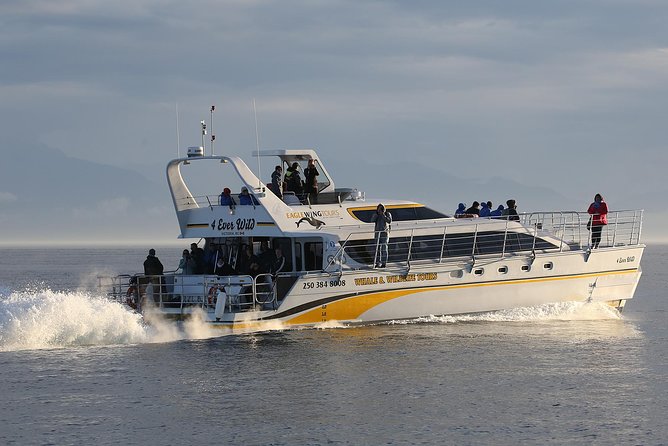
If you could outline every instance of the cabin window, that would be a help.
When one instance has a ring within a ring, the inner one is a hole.
[[[544,269],[549,270],[553,269],[553,265],[554,266],[552,262],[548,262],[543,265]]]
[[[530,266],[528,265],[522,265],[521,268],[522,271],[528,271],[526,272],[530,271]]]
[[[498,273],[501,274],[506,274],[508,272],[508,268],[507,266],[503,266],[498,268]]]
[[[323,242],[305,242],[304,245],[304,250],[305,270],[309,271],[320,270],[323,268]]]
[[[474,272],[475,275],[479,275],[479,276],[484,274],[484,269],[482,268],[477,268],[479,269],[475,269]]]
[[[393,221],[426,220],[433,219],[446,218],[448,216],[432,209],[422,206],[409,206],[401,207],[387,206],[387,210],[392,214]],[[374,207],[373,209],[351,209],[350,212],[356,218],[364,222],[368,223],[372,222],[372,218],[376,211]]]

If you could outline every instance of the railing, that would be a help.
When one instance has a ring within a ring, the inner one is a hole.
[[[465,222],[458,220],[437,226],[411,226],[396,222],[387,242],[388,252],[387,264],[405,265],[409,270],[412,262],[431,262],[438,263],[467,260],[475,264],[477,257],[502,258],[523,253],[533,258],[540,252],[561,252],[567,250],[590,250],[590,231],[586,228],[590,215],[586,213],[570,212],[540,212],[520,215],[520,224],[503,219],[470,219]],[[382,247],[375,232],[359,231],[348,234],[335,255],[331,257],[325,269],[331,271],[332,266],[340,270],[348,258],[352,258],[363,265],[372,266],[385,263],[380,257]],[[640,244],[643,210],[608,212],[608,224],[604,227],[599,248],[634,245]]]
[[[274,277],[270,274],[260,274],[254,278],[248,275],[232,276],[191,275],[169,274],[158,276],[149,276],[141,274],[133,275],[124,274],[116,276],[98,276],[98,289],[114,300],[134,307],[140,312],[151,306],[181,312],[187,307],[199,307],[209,311],[215,309],[219,291],[223,291],[226,297],[225,311],[230,312],[248,311],[256,309],[275,309],[277,305]]]

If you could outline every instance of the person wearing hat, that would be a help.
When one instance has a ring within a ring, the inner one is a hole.
[[[246,188],[245,186],[241,188],[241,192],[238,196],[240,205],[255,205],[259,204],[255,198],[255,197],[250,195],[247,186]]]
[[[299,172],[300,168],[299,164],[297,162],[293,162],[291,166],[287,170],[285,177],[286,189],[295,193],[295,195],[301,195],[303,192],[303,187],[301,179]]]
[[[231,191],[229,188],[225,187],[219,197],[219,202],[221,206],[228,206],[232,207],[236,205],[234,199],[231,195]]]

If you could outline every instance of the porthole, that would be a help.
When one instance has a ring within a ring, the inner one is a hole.
[[[475,276],[476,275],[483,275],[484,271],[484,269],[480,268],[476,269],[474,271]]]
[[[508,268],[507,266],[503,266],[498,268],[498,273],[501,274],[506,274],[508,272]]]
[[[529,269],[531,269],[529,265],[522,265],[521,268],[522,271],[526,271],[527,272],[531,270]]]
[[[450,277],[453,278],[459,278],[463,277],[463,270],[455,270],[450,272]]]
[[[552,262],[545,262],[543,266],[544,269],[549,270],[553,269],[553,265],[554,266]]]

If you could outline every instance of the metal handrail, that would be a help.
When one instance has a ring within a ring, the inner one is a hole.
[[[478,218],[472,219],[471,223],[462,225],[460,220],[453,224],[449,222],[442,224],[442,233],[420,241],[427,245],[438,240],[439,244],[438,252],[422,251],[422,255],[429,260],[440,263],[449,260],[460,261],[467,258],[474,263],[478,255],[498,256],[502,258],[524,252],[534,259],[537,252],[546,251],[562,252],[566,250],[579,249],[584,250],[589,248],[590,233],[584,229],[590,216],[587,212],[561,211],[559,212],[537,212],[520,214],[520,224],[514,227],[508,219],[488,219],[487,220],[504,220],[502,243],[495,239],[501,228],[482,223]],[[639,235],[642,224],[642,210],[609,211],[608,220],[615,223],[607,228],[607,241],[600,243],[600,248],[609,247],[635,245],[640,243]],[[391,257],[394,250],[395,264],[405,264],[408,269],[420,253],[415,247],[417,233],[423,231],[434,230],[435,226],[423,226],[403,228],[395,223],[389,242]],[[378,240],[374,231],[355,231],[348,234],[340,244],[336,254],[331,257],[324,270],[329,270],[335,262],[341,270],[342,264],[341,259],[354,242],[374,239],[373,265],[377,264]],[[467,234],[473,238],[468,254],[461,255],[448,253],[449,248],[455,253],[458,247],[452,245],[458,234]],[[513,240],[512,244],[519,245],[519,249],[510,249],[511,239],[515,234],[531,236],[530,246]],[[498,253],[484,253],[486,243],[500,243]],[[537,244],[540,238],[547,238],[555,248],[542,247]],[[408,248],[401,248],[401,243],[408,243]],[[396,260],[398,254],[404,249],[400,259]],[[407,241],[395,241],[402,238]],[[448,242],[448,236],[453,237]]]

